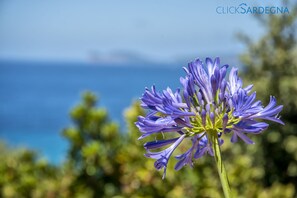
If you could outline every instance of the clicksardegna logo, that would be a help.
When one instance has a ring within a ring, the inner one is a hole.
[[[245,3],[242,3],[237,6],[220,6],[216,7],[216,10],[217,14],[259,14],[289,14],[289,10],[288,7],[284,6],[250,6]]]

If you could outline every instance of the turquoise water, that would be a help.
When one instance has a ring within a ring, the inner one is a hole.
[[[99,106],[107,107],[111,119],[119,123],[124,131],[125,129],[123,118],[123,112],[132,102],[140,97],[145,88],[155,84],[159,90],[164,89],[168,86],[173,88],[180,87],[179,81],[179,77],[185,75],[180,65],[159,65],[153,64],[148,66],[142,65],[102,65],[71,63],[48,63],[0,61],[0,138],[13,146],[21,146],[37,150],[40,154],[53,163],[59,163],[63,161],[67,150],[67,143],[61,135],[62,129],[71,124],[68,114],[71,108],[79,103],[81,93],[85,90],[89,90],[94,92],[100,96]]]

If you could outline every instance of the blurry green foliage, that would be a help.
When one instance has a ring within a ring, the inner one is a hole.
[[[74,125],[64,130],[63,133],[64,137],[69,140],[70,146],[68,153],[67,164],[75,171],[75,179],[71,187],[74,197],[77,190],[79,191],[82,189],[86,190],[94,197],[110,197],[120,192],[119,188],[120,182],[118,177],[120,174],[120,164],[115,160],[122,145],[121,136],[122,136],[119,132],[119,128],[117,124],[109,121],[107,111],[104,109],[95,107],[97,100],[95,95],[87,91],[83,96],[83,101],[70,112],[71,119],[73,120]]]
[[[253,83],[258,96],[267,103],[270,95],[274,95],[277,99],[279,104],[283,104],[284,106],[281,117],[286,126],[273,125],[259,137],[260,144],[257,161],[265,167],[263,182],[265,186],[270,187],[276,182],[287,184],[294,184],[297,189],[297,137],[297,125],[296,121],[297,113],[297,36],[297,2],[291,3],[284,1],[290,9],[290,15],[272,15],[266,16],[262,15],[258,17],[259,22],[266,28],[265,35],[257,41],[252,41],[248,36],[240,35],[240,38],[247,44],[247,51],[240,57],[245,66],[246,73],[245,80],[249,82],[247,84]]]
[[[32,151],[24,149],[11,149],[7,147],[4,143],[0,143],[0,176],[0,197],[15,198],[31,197],[36,198],[68,197],[68,191],[64,189],[68,189],[71,182],[71,175],[63,172],[63,167],[55,167],[51,165],[44,160],[38,159],[36,153]]]

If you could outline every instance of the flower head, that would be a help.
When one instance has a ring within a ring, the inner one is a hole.
[[[213,157],[212,143],[210,136],[214,135],[218,140],[219,145],[223,145],[223,137],[227,134],[231,133],[231,142],[237,142],[239,138],[248,144],[253,144],[253,141],[249,138],[247,134],[257,134],[267,129],[268,125],[265,121],[268,120],[284,124],[279,118],[279,114],[284,106],[276,106],[276,99],[271,95],[269,104],[265,108],[261,102],[256,100],[256,92],[251,93],[252,85],[244,87],[236,68],[232,68],[229,74],[229,78],[226,77],[228,65],[221,66],[219,57],[213,60],[207,57],[204,63],[198,59],[188,64],[188,67],[184,69],[186,73],[186,77],[181,77],[180,81],[183,87],[181,92],[178,88],[175,92],[168,88],[162,92],[157,92],[155,86],[150,89],[146,89],[141,99],[141,106],[148,111],[145,117],[139,116],[138,121],[136,124],[142,134],[139,139],[162,133],[166,138],[166,134],[172,134],[173,138],[157,140],[145,143],[144,146],[147,151],[145,156],[151,158],[156,159],[155,168],[159,170],[164,168],[163,178],[166,174],[166,170],[169,159],[176,148],[186,139],[191,139],[191,147],[184,153],[175,157],[178,161],[174,169],[178,170],[187,165],[193,166],[192,160],[199,158],[207,153]],[[159,151],[152,151],[156,149],[161,149],[167,146],[166,149]]]

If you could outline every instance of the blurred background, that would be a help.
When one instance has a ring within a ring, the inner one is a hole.
[[[256,137],[251,137],[257,144],[247,147],[241,142],[234,146],[225,140],[223,156],[227,162],[227,170],[230,175],[230,181],[235,197],[296,197],[297,177],[297,139],[296,135],[297,89],[297,65],[296,28],[297,4],[292,1],[249,1],[247,6],[264,7],[269,6],[288,8],[289,13],[267,14],[217,14],[217,6],[227,9],[233,6],[238,7],[241,2],[215,0],[210,2],[150,1],[79,1],[12,1],[0,0],[0,137],[2,141],[0,145],[0,173],[0,197],[223,197],[212,160],[209,156],[196,162],[194,169],[186,168],[176,173],[169,167],[167,177],[163,182],[160,173],[153,168],[153,161],[144,157],[143,142],[137,141],[139,134],[133,123],[142,112],[137,101],[147,86],[156,85],[158,91],[168,86],[174,89],[180,86],[179,77],[185,75],[181,68],[193,59],[220,56],[222,64],[228,64],[239,68],[246,85],[253,83],[259,98],[267,103],[271,94],[277,97],[278,103],[284,105],[282,116],[285,126],[271,125],[267,131]],[[174,166],[174,158],[169,166]]]

